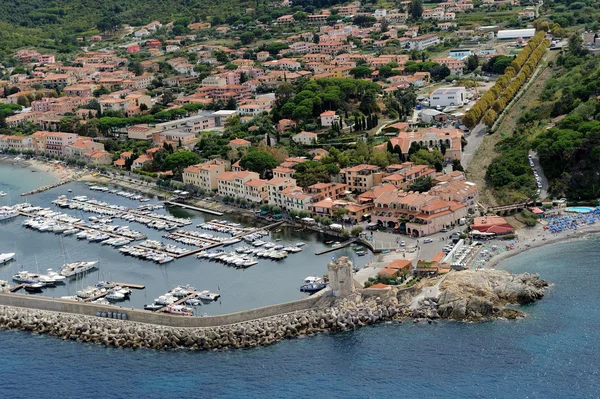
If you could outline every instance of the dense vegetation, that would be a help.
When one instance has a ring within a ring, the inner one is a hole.
[[[520,126],[514,135],[501,141],[497,147],[501,155],[490,164],[486,175],[500,200],[506,203],[514,202],[527,198],[535,189],[534,182],[527,159],[527,153],[532,148],[537,151],[541,165],[549,182],[549,192],[554,197],[566,196],[570,199],[579,200],[597,200],[600,189],[600,174],[597,167],[600,161],[600,103],[597,98],[600,93],[600,59],[589,54],[583,49],[580,34],[575,34],[569,40],[568,51],[557,58],[554,77],[548,80],[537,104],[523,114],[519,121]],[[549,119],[558,116],[565,117],[554,127],[546,129]]]

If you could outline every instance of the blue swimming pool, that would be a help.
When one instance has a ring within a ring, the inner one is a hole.
[[[569,207],[565,209],[568,212],[587,213],[593,212],[594,210],[594,208],[590,207]]]

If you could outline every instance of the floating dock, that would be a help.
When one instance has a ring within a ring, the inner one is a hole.
[[[358,240],[355,238],[353,238],[349,240],[344,242],[337,245],[332,245],[332,247],[316,252],[315,255],[320,255],[337,250],[345,247],[353,243]]]
[[[120,286],[125,288],[138,289],[143,289],[146,287],[143,285],[136,284],[122,283],[114,282],[115,286]],[[110,290],[108,288],[106,291],[96,296],[84,299],[83,302],[89,302],[102,298],[108,294]]]

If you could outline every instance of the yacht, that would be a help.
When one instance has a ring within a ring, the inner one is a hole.
[[[68,277],[72,277],[86,272],[96,267],[97,261],[79,261],[81,262],[76,262],[65,264],[60,268],[59,273],[63,276]]]
[[[200,292],[198,296],[201,299],[205,300],[216,301],[220,296],[220,294],[212,293],[207,290]]]
[[[3,191],[0,191],[0,197],[3,197],[7,195],[7,193]]]
[[[0,221],[11,219],[16,217],[19,215],[18,212],[13,209],[9,207],[0,207]]]
[[[16,253],[1,253],[0,256],[0,265],[2,265],[11,261],[15,257]]]

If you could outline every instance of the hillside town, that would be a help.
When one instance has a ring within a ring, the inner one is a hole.
[[[116,31],[78,38],[79,52],[69,55],[44,53],[33,48],[16,50],[10,66],[0,65],[1,152],[41,156],[116,174],[132,174],[166,188],[181,188],[198,197],[209,196],[243,207],[259,208],[329,223],[336,220],[350,225],[363,223],[414,237],[428,236],[464,223],[478,212],[479,186],[468,180],[464,172],[470,160],[464,150],[476,151],[477,141],[470,142],[472,129],[461,120],[473,105],[487,92],[521,49],[538,46],[535,4],[519,0],[485,1],[457,0],[425,5],[418,1],[404,1],[387,8],[356,2],[311,11],[286,0],[271,3],[275,18],[268,20],[249,7],[242,21],[153,21],[143,26],[121,25]],[[473,13],[493,15],[498,10],[513,12],[518,29],[503,29],[502,25],[485,26],[473,21]]]

